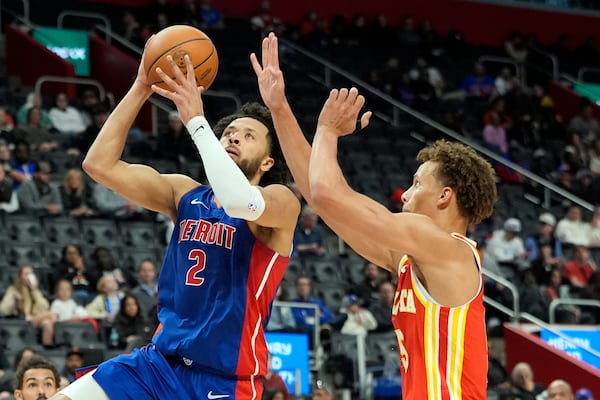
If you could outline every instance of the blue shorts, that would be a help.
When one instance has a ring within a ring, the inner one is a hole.
[[[177,357],[166,357],[159,352],[152,343],[140,349],[136,349],[131,353],[117,356],[100,364],[92,376],[106,393],[111,400],[175,399],[182,400],[248,400],[252,399],[260,400],[262,395],[262,382],[260,378],[240,379],[212,374],[198,368],[187,360]]]

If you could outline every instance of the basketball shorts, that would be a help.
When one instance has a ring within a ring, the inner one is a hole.
[[[131,353],[117,356],[100,364],[92,376],[106,393],[111,400],[177,399],[182,400],[260,400],[262,395],[262,383],[259,377],[247,379],[238,379],[209,373],[197,367],[189,360],[179,357],[166,357],[157,350],[152,343],[140,349],[136,349]]]

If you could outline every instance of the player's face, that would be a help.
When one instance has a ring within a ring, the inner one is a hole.
[[[424,162],[417,170],[414,175],[412,185],[402,194],[403,206],[402,211],[422,214],[432,216],[435,209],[437,202],[442,194],[442,186],[434,175],[436,164],[432,162]]]
[[[236,163],[249,179],[253,178],[261,168],[270,168],[273,162],[272,158],[268,157],[269,142],[267,137],[268,133],[268,128],[261,122],[252,118],[244,117],[232,121],[223,132],[221,138],[221,142],[229,155]]]
[[[39,368],[41,369],[31,369],[25,372],[23,379],[23,388],[15,390],[15,396],[17,400],[44,400],[55,394],[57,390],[55,378],[51,370]]]

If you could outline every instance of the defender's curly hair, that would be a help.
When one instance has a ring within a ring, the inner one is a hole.
[[[233,114],[223,117],[217,122],[213,128],[215,135],[220,138],[224,130],[230,123],[236,119],[246,117],[252,118],[257,120],[264,124],[268,129],[267,139],[270,147],[268,151],[269,156],[274,159],[274,163],[270,170],[265,173],[260,180],[259,185],[264,186],[272,184],[285,184],[289,183],[291,176],[281,149],[275,130],[269,109],[263,105],[257,102],[247,102],[238,111]]]
[[[417,160],[423,162],[431,161],[438,164],[434,173],[443,185],[451,187],[456,193],[459,212],[471,223],[477,223],[491,216],[494,212],[497,195],[494,170],[490,164],[480,156],[471,148],[461,144],[444,140],[438,140],[418,153]]]

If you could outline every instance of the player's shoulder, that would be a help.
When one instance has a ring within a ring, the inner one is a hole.
[[[181,174],[162,174],[163,178],[168,182],[172,189],[173,193],[174,206],[176,209],[181,199],[185,194],[198,187],[202,186],[201,183],[193,179],[188,176]]]

